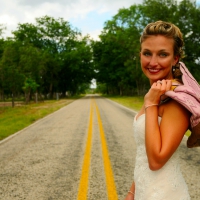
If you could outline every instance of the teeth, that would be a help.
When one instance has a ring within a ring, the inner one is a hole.
[[[150,73],[151,72],[155,72],[153,73],[158,72],[161,70],[157,69],[151,69],[149,68]]]

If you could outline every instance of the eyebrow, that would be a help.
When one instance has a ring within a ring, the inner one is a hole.
[[[161,50],[158,51],[160,52],[169,52],[169,51],[165,49],[161,49]],[[143,49],[143,51],[150,51],[152,50],[147,49]]]

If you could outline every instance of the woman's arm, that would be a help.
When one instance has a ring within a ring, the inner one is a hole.
[[[169,159],[175,151],[179,145],[189,125],[189,121],[190,113],[182,106],[174,100],[170,100],[168,103],[164,104],[158,108],[158,106],[153,106],[146,108],[145,113],[146,120],[145,121],[145,139],[146,149],[150,170],[157,170],[161,168]],[[158,104],[159,95],[163,93],[170,84],[167,87],[167,84],[162,87],[154,84],[150,90],[145,97],[145,101],[147,105],[154,104]],[[161,112],[162,118],[159,126],[158,120],[158,116]]]
[[[135,188],[135,183],[133,182],[129,191],[128,192],[128,193],[124,200],[134,200]]]
[[[189,126],[189,121],[190,113],[182,106],[178,103],[172,100],[165,105],[164,105],[162,117],[160,125],[158,123],[158,113],[159,111],[157,107],[153,107],[146,109],[145,137],[146,149],[150,170],[157,170],[161,168],[169,159],[176,150]]]

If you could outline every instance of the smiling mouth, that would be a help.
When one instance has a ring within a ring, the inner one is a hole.
[[[156,73],[160,71],[160,69],[150,68],[148,68],[149,72],[152,73]]]

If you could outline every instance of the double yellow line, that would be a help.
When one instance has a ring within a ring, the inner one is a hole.
[[[99,110],[97,105],[95,101],[93,99],[90,106],[90,114],[88,131],[88,135],[86,145],[82,169],[82,173],[78,192],[77,200],[87,200],[87,196],[89,179],[90,159],[91,154],[92,140],[93,119],[94,107],[96,108],[96,111],[99,129],[102,147],[102,151],[104,166],[105,175],[106,179],[107,193],[108,200],[118,200],[118,198],[113,174],[107,146],[106,140],[102,123]]]

